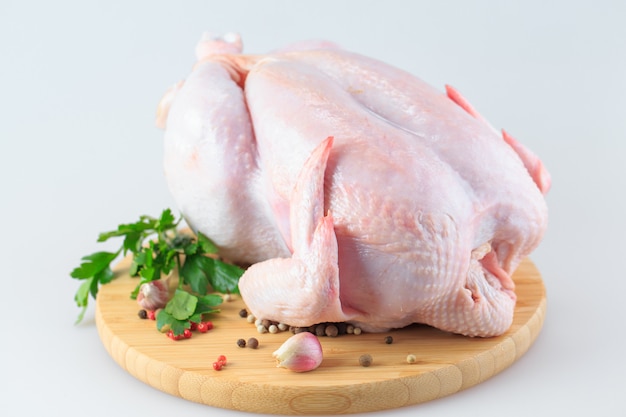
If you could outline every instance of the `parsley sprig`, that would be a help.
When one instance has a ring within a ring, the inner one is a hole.
[[[221,293],[238,293],[238,280],[244,271],[239,267],[222,261],[217,258],[217,247],[210,239],[201,233],[196,236],[179,231],[178,227],[183,217],[177,220],[169,209],[165,209],[159,217],[154,217],[143,215],[134,223],[122,224],[115,230],[99,234],[97,242],[103,242],[115,237],[123,237],[122,244],[116,252],[96,252],[82,258],[82,263],[70,273],[70,277],[83,281],[75,295],[75,300],[81,311],[76,322],[81,322],[87,309],[90,296],[95,299],[101,285],[109,283],[115,275],[110,265],[121,255],[133,254],[129,274],[134,277],[139,277],[139,282],[130,295],[133,300],[137,296],[140,286],[145,283],[160,279],[162,275],[168,275],[176,268],[179,278],[177,289],[165,308],[157,317],[157,328],[162,331],[172,329],[175,334],[181,334],[185,328],[189,328],[191,321],[199,322],[202,315],[220,311],[214,308],[222,302],[221,296],[207,293],[211,290]]]

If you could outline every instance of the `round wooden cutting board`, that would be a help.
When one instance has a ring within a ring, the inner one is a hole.
[[[173,341],[157,331],[155,321],[139,319],[137,303],[128,297],[139,281],[127,274],[130,259],[126,258],[116,267],[118,278],[101,288],[96,301],[96,323],[103,344],[115,361],[133,376],[159,390],[192,401],[222,408],[258,413],[293,415],[300,414],[343,414],[376,411],[421,403],[449,395],[482,382],[511,365],[527,351],[538,335],[543,324],[546,307],[545,289],[539,272],[530,260],[524,260],[514,275],[518,299],[513,325],[506,334],[493,338],[469,338],[440,331],[430,327],[417,325],[380,334],[346,335],[320,338],[325,357],[320,367],[311,372],[297,373],[277,367],[272,354],[292,333],[259,334],[254,326],[238,315],[244,304],[240,299],[222,303],[221,312],[212,316],[214,328],[206,333],[194,332],[192,338]],[[256,337],[260,343],[257,349],[237,347],[236,340]],[[219,371],[212,369],[212,363],[222,354],[228,357],[228,365]],[[370,367],[359,366],[359,355],[369,353],[374,360]],[[415,363],[409,364],[406,360],[408,353],[418,357]],[[385,344],[385,336],[393,336],[393,344]]]

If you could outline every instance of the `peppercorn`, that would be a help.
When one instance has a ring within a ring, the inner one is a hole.
[[[175,335],[173,331],[173,330],[170,329],[166,334],[168,338],[175,341],[180,340],[184,338],[184,334]]]
[[[241,338],[237,340],[237,344],[240,348],[244,348],[246,345],[246,341],[243,339]]]
[[[393,342],[393,337],[391,336],[386,336],[385,339],[385,343],[388,344],[392,344]]]
[[[259,343],[257,339],[253,337],[249,339],[248,338],[247,345],[248,347],[254,349],[255,349],[258,347]]]
[[[248,313],[246,309],[244,308],[239,311],[239,316],[242,318],[246,318],[248,315]]]
[[[201,333],[205,333],[210,330],[212,329],[212,323],[210,322],[201,322],[197,324],[197,330]]]
[[[409,364],[412,364],[416,362],[416,356],[413,354],[409,354],[406,359]]]
[[[148,318],[148,314],[146,310],[144,309],[140,309],[138,313],[139,318],[143,319],[147,319]]]
[[[338,334],[338,328],[334,324],[330,324],[325,327],[325,332],[326,336],[332,337],[336,337]]]
[[[319,323],[315,328],[315,332],[314,330],[315,335],[319,337],[324,336],[326,335],[325,330],[326,332],[326,325],[323,323]]]
[[[372,364],[373,360],[372,356],[369,354],[364,354],[359,357],[359,364],[364,367],[368,367]]]

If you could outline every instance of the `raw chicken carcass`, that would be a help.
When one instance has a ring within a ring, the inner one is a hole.
[[[176,204],[190,226],[212,238],[226,258],[251,265],[240,280],[240,290],[247,307],[256,316],[301,327],[323,322],[351,322],[372,333],[422,322],[446,331],[472,336],[499,336],[511,326],[516,299],[511,275],[521,260],[539,244],[548,222],[544,196],[550,185],[550,176],[537,157],[509,135],[495,131],[453,87],[440,92],[414,76],[386,64],[322,42],[302,43],[264,55],[244,55],[237,34],[222,38],[203,37],[196,49],[197,61],[190,75],[167,92],[159,105],[157,123],[165,129],[164,172]]]

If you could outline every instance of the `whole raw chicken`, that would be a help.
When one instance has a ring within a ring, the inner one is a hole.
[[[229,34],[221,38],[205,35],[196,48],[197,61],[190,75],[169,90],[159,105],[156,124],[165,129],[164,167],[168,184],[177,206],[192,229],[206,234],[218,245],[224,258],[251,265],[240,280],[240,292],[253,315],[301,327],[323,322],[351,322],[370,332],[402,327],[416,322],[468,336],[492,336],[504,333],[512,323],[516,298],[511,275],[521,260],[539,244],[548,223],[545,197],[551,178],[538,158],[506,133],[494,130],[454,88],[441,92],[412,75],[378,61],[339,48],[327,42],[305,42],[263,55],[244,55],[239,35]]]

